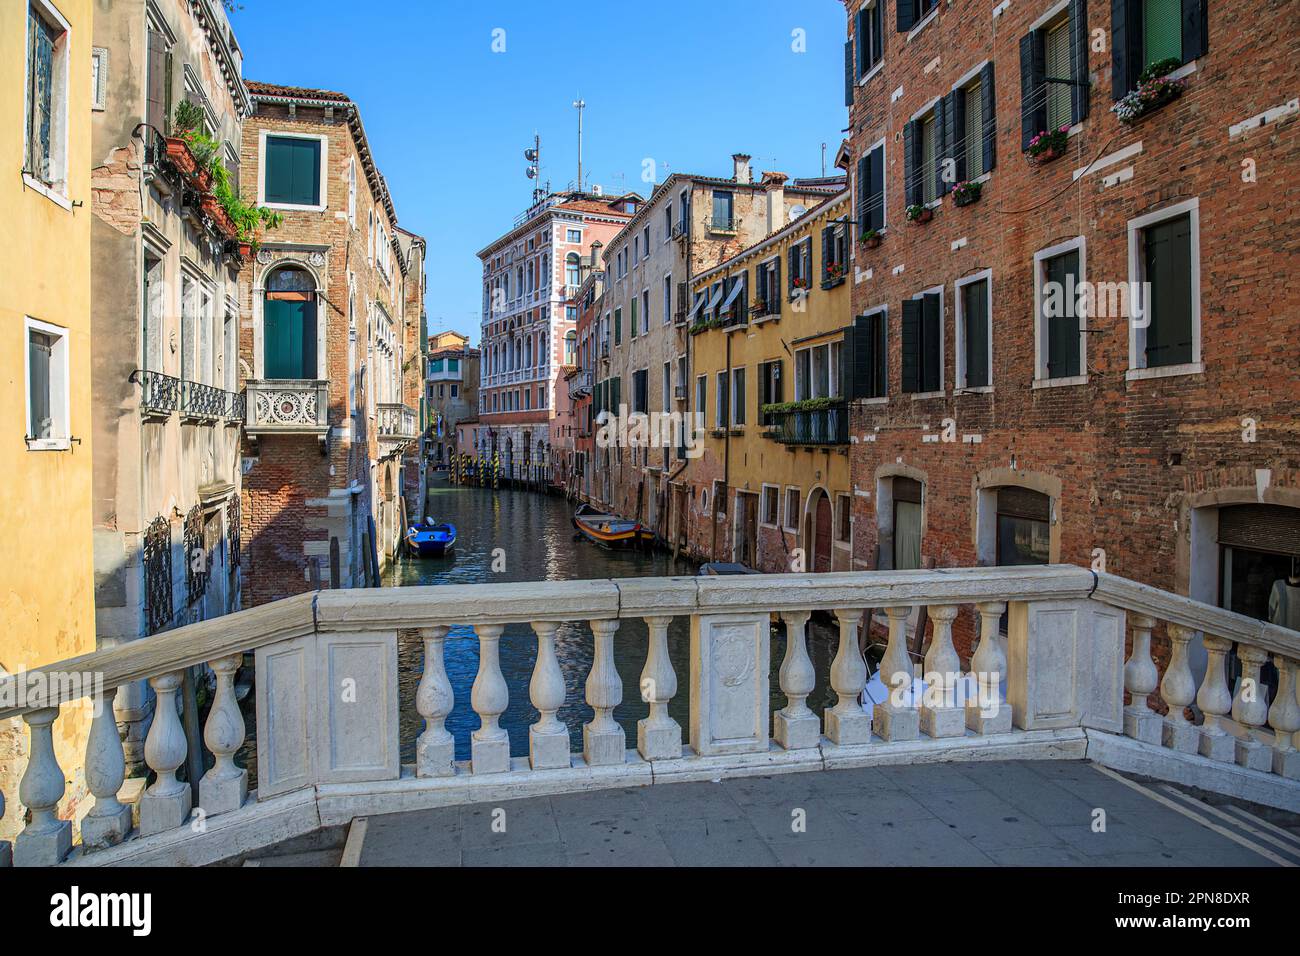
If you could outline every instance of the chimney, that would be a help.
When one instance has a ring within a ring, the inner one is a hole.
[[[737,153],[732,156],[734,167],[734,181],[739,184],[748,184],[752,182],[749,166],[749,162],[752,158],[749,154]]]
[[[783,172],[767,171],[762,174],[762,184],[766,191],[768,227],[769,231],[775,231],[786,225],[784,186],[788,178]]]

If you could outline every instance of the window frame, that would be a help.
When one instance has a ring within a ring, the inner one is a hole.
[[[778,531],[780,525],[781,497],[781,486],[777,484],[762,483],[760,490],[759,523],[761,527]],[[773,506],[773,514],[774,520],[770,522],[765,520],[767,512],[766,504],[770,495]]]
[[[24,78],[23,105],[23,150],[20,168],[23,183],[69,212],[73,209],[69,189],[70,164],[68,159],[71,86],[71,54],[72,26],[50,0],[28,0],[26,13],[35,12],[53,31],[61,31],[53,44],[51,71],[50,146],[51,178],[47,181],[39,178],[34,170],[27,170],[26,165],[31,147],[31,52],[27,38],[27,18],[23,16]]]
[[[853,521],[851,495],[845,492],[837,492],[832,495],[834,506],[832,518],[832,540],[834,544],[843,547],[851,546]],[[841,514],[841,504],[846,504],[848,508],[847,516]],[[841,518],[846,518],[848,527],[841,529]],[[844,535],[839,534],[844,530]]]
[[[793,533],[797,536],[799,532],[799,522],[802,516],[803,500],[801,487],[794,485],[786,485],[783,498],[782,530]],[[790,523],[791,499],[791,492],[795,495],[794,508],[796,512],[794,525]]]
[[[993,391],[993,305],[992,298],[993,276],[992,269],[985,269],[954,281],[955,317],[955,394],[966,393],[989,393]],[[986,282],[986,314],[988,319],[987,352],[988,384],[980,386],[970,386],[966,384],[967,371],[966,365],[965,304],[964,287],[982,281]]]
[[[24,316],[23,331],[24,411],[26,448],[30,451],[62,451],[71,448],[71,423],[69,329],[28,316]],[[49,392],[52,427],[52,438],[36,438],[31,415],[31,374],[30,339],[33,331],[54,337],[56,341],[51,356]]]
[[[1129,363],[1125,373],[1126,381],[1203,373],[1201,279],[1201,257],[1199,227],[1199,196],[1130,219],[1127,224],[1128,246],[1128,272],[1130,295],[1144,294],[1143,232],[1151,226],[1185,215],[1189,216],[1190,238],[1190,257],[1192,362],[1151,367],[1137,364],[1145,359],[1146,329],[1150,324],[1139,327],[1132,319],[1132,305],[1127,323],[1129,328]]]
[[[946,323],[946,293],[944,284],[924,289],[909,297],[913,301],[924,301],[925,296],[936,293],[939,298],[938,389],[929,391],[903,392],[915,400],[922,400],[946,396],[947,385],[946,376],[946,346],[947,342]],[[922,362],[921,377],[923,385],[924,378],[924,366]],[[900,333],[900,347],[902,339]]]
[[[1049,378],[1047,365],[1048,359],[1048,339],[1044,306],[1043,286],[1046,280],[1046,262],[1077,249],[1079,256],[1079,269],[1078,286],[1083,286],[1087,280],[1087,240],[1081,235],[1038,251],[1034,255],[1033,265],[1035,320],[1034,327],[1035,349],[1035,362],[1033,388],[1059,387],[1086,384],[1088,380],[1087,330],[1089,318],[1086,297],[1080,318],[1080,375]]]
[[[258,179],[258,204],[267,208],[277,210],[309,212],[321,212],[328,209],[329,134],[321,134],[292,131],[261,129],[259,134]],[[315,140],[320,142],[319,196],[317,204],[275,203],[266,201],[266,176],[269,156],[267,146],[269,138]],[[376,256],[378,251],[376,242]]]

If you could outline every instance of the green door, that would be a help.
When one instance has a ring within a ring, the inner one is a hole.
[[[316,305],[314,301],[293,301],[266,299],[264,310],[264,376],[269,379],[315,379],[317,367],[316,358]]]

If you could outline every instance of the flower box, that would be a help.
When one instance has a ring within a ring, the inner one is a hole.
[[[167,137],[165,141],[167,158],[185,178],[191,181],[200,192],[205,192],[209,190],[212,184],[212,171],[200,167],[192,153],[188,144],[184,139],[179,138]]]
[[[959,207],[970,205],[981,199],[983,183],[979,182],[962,182],[956,184],[952,190],[953,204]]]
[[[1069,125],[1065,124],[1055,130],[1047,131],[1041,131],[1032,138],[1026,150],[1031,161],[1039,165],[1055,160],[1065,154],[1069,136]]]
[[[202,210],[213,222],[219,232],[228,238],[238,238],[238,230],[235,224],[220,201],[214,195],[204,194],[201,201]]]
[[[874,229],[862,234],[859,238],[859,242],[867,248],[872,249],[876,248],[880,246],[883,238],[880,233]]]
[[[1181,79],[1169,79],[1168,74],[1182,65],[1180,60],[1169,58],[1153,64],[1143,71],[1136,88],[1128,93],[1110,108],[1124,125],[1133,125],[1149,114],[1181,96],[1185,88],[1185,81]]]
[[[906,208],[906,216],[908,220],[917,223],[928,223],[933,217],[933,209],[925,205],[915,204]]]

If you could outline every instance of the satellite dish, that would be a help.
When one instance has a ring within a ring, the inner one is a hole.
[[[528,162],[536,162],[539,154],[535,148],[527,148],[524,152],[525,157]]]
[[[538,173],[536,167],[528,167],[526,172],[529,179],[534,179],[537,177]]]

